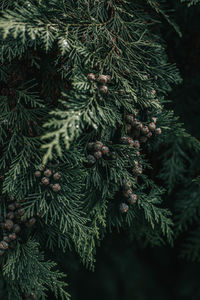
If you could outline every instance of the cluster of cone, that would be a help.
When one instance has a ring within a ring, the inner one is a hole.
[[[125,181],[123,187],[124,191],[124,195],[127,200],[128,204],[124,202],[120,204],[120,207],[119,208],[122,213],[126,213],[128,211],[129,207],[128,203],[129,204],[132,205],[136,203],[138,199],[138,198],[137,194],[133,192],[132,187],[132,186],[131,182],[127,181]]]
[[[107,158],[115,159],[116,155],[115,152],[111,152],[109,148],[100,141],[95,141],[97,142],[92,142],[88,143],[87,149],[90,153],[87,157],[87,161],[89,166],[91,166],[95,164],[97,160],[101,159],[102,157]]]
[[[111,76],[109,75],[105,75],[101,74],[96,78],[95,74],[93,73],[89,73],[88,75],[88,79],[91,81],[95,81],[99,83],[100,85],[100,91],[104,94],[106,94],[108,91],[108,87],[109,86],[105,85],[111,82]]]
[[[126,144],[137,149],[137,153],[138,157],[140,154],[139,150],[141,145],[142,144],[146,143],[153,135],[154,134],[160,135],[162,132],[161,128],[157,128],[156,126],[157,118],[152,116],[152,120],[148,123],[146,125],[144,124],[136,118],[137,113],[135,114],[130,114],[126,115],[127,133],[129,134],[126,136],[122,136],[121,139],[121,143]],[[130,182],[126,182],[123,187],[125,191],[124,194],[128,199],[128,204],[132,204],[136,203],[137,199],[137,195],[133,193]],[[132,171],[137,180],[138,176],[142,174],[142,167],[140,166],[139,165],[138,161],[134,161],[135,165],[135,166]],[[126,213],[128,211],[129,207],[124,201],[123,203],[121,203],[119,208],[122,213]]]
[[[55,181],[59,181],[61,178],[61,174],[58,172],[54,172],[47,168],[46,170],[45,166],[41,165],[37,171],[36,170],[35,175],[37,178],[41,178],[41,184],[45,186],[49,186],[53,191],[54,192],[59,192],[61,189],[61,187],[59,183],[55,183]]]
[[[125,136],[121,138],[122,143],[128,144],[133,147],[139,148],[140,147],[140,143],[142,144],[147,142],[149,138],[151,138],[153,134],[155,134],[160,135],[162,132],[161,128],[157,128],[156,126],[157,118],[152,116],[152,120],[146,125],[145,125],[135,117],[137,116],[133,114],[131,114],[126,115],[127,130],[128,136]]]
[[[30,218],[23,217],[25,213],[25,209],[21,208],[21,203],[26,200],[22,200],[20,204],[19,202],[14,202],[10,203],[7,207],[8,212],[5,219],[1,218],[0,223],[2,229],[3,235],[3,239],[0,243],[0,253],[1,257],[10,247],[10,249],[14,249],[16,244],[17,235],[21,230],[21,228],[23,224],[27,227],[29,227],[35,224],[36,220],[34,217]]]

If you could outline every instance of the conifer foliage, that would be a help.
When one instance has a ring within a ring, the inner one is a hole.
[[[168,1],[140,0],[135,1],[127,0],[62,0],[52,0],[10,1],[1,1],[0,32],[1,36],[0,59],[0,82],[1,86],[0,105],[0,121],[1,237],[0,248],[2,272],[7,285],[8,299],[47,299],[48,291],[52,291],[57,299],[69,299],[64,276],[56,267],[56,263],[48,260],[48,252],[60,248],[63,252],[75,249],[86,266],[93,268],[95,260],[95,248],[108,230],[125,228],[132,237],[158,246],[166,241],[172,242],[173,235],[171,215],[170,211],[161,205],[164,189],[156,184],[150,174],[151,164],[149,153],[165,144],[172,132],[185,133],[177,123],[172,113],[164,109],[165,96],[170,90],[170,85],[181,81],[176,66],[169,64],[165,52],[165,47],[159,33],[159,24],[166,19],[179,32],[178,28],[173,24],[163,6]]]
[[[199,2],[199,0],[181,0],[181,2],[183,2],[187,3],[189,7],[195,4],[198,4]]]

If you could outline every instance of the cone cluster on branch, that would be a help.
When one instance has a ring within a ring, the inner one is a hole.
[[[123,185],[123,194],[126,199],[126,200],[128,203],[128,204],[124,202],[121,203],[119,207],[121,213],[126,213],[128,211],[129,207],[129,205],[133,205],[137,202],[138,198],[137,194],[133,191],[132,187],[132,183],[129,181],[125,181]]]
[[[109,84],[111,81],[111,76],[109,75],[100,74],[96,79],[96,75],[93,73],[89,73],[88,75],[88,79],[91,81],[95,81],[100,85],[99,90],[100,88],[101,93],[106,94],[108,91],[108,86],[105,84]]]
[[[15,243],[19,233],[20,233],[24,226],[27,227],[33,226],[36,222],[36,218],[35,217],[31,217],[29,218],[25,216],[25,209],[23,209],[22,204],[25,200],[21,200],[21,202],[11,202],[6,206],[7,213],[5,218],[1,217],[0,223],[2,232],[3,239],[0,243],[0,254],[1,256],[5,254],[5,252],[9,249],[14,249],[16,244],[17,243]]]
[[[149,123],[145,122],[146,124],[143,123],[136,118],[136,114],[128,114],[126,116],[127,132],[129,136],[125,136],[121,138],[121,142],[127,144],[128,144],[133,147],[139,148],[141,143],[142,144],[143,144],[147,142],[153,135],[153,134],[160,135],[162,132],[161,128],[157,128],[156,125],[157,119],[156,117],[152,117],[152,119]]]
[[[97,160],[102,159],[100,158],[109,159],[115,159],[115,152],[110,151],[109,147],[105,145],[100,141],[95,141],[97,142],[89,142],[87,148],[89,154],[87,156],[87,161],[89,166],[91,166],[95,164]]]
[[[61,189],[61,185],[57,182],[61,180],[61,174],[57,171],[55,172],[50,169],[44,167],[46,166],[41,165],[39,168],[39,170],[36,170],[35,175],[35,177],[40,178],[41,178],[41,184],[44,186],[49,186],[53,192],[59,192]]]

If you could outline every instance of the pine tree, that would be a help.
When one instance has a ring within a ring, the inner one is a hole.
[[[88,0],[66,1],[53,0],[11,1],[1,1],[0,33],[1,35],[0,64],[1,85],[0,108],[0,140],[1,154],[0,159],[1,181],[1,262],[3,276],[7,286],[8,299],[22,299],[31,295],[40,299],[46,299],[50,289],[57,299],[69,299],[63,273],[56,270],[56,263],[48,259],[49,252],[54,253],[58,248],[65,253],[75,249],[84,265],[93,269],[95,260],[95,249],[108,231],[125,229],[132,239],[138,240],[145,244],[160,245],[166,242],[173,243],[173,236],[171,212],[162,203],[165,190],[162,186],[156,183],[154,171],[151,166],[151,153],[163,149],[163,168],[160,176],[170,192],[176,182],[183,180],[187,167],[188,158],[182,148],[185,140],[191,149],[191,155],[200,149],[199,143],[185,131],[171,111],[166,110],[165,106],[167,94],[171,89],[171,85],[180,83],[181,79],[176,66],[168,63],[165,49],[166,45],[162,39],[160,23],[167,21],[180,34],[179,29],[171,20],[166,1],[143,0],[139,1],[123,0],[92,1]]]

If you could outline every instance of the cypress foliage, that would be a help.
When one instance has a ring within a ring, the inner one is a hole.
[[[131,239],[138,240],[141,244],[162,245],[167,242],[173,244],[173,223],[170,210],[163,204],[164,192],[171,192],[177,183],[185,183],[185,174],[192,168],[191,157],[200,152],[200,144],[198,140],[187,133],[172,111],[166,109],[167,97],[172,85],[180,83],[181,79],[176,66],[168,62],[164,43],[160,31],[162,22],[167,22],[181,36],[179,29],[170,17],[171,12],[167,8],[167,1],[140,0],[136,1],[123,0],[92,1],[88,0],[66,1],[53,0],[9,1],[1,1],[0,33],[1,37],[0,58],[0,83],[1,87],[0,108],[1,232],[0,248],[2,271],[8,299],[47,299],[50,290],[57,299],[69,299],[65,281],[65,275],[59,271],[55,261],[49,261],[49,257],[58,250],[64,253],[75,250],[86,267],[94,269],[96,248],[107,232],[125,230]],[[194,217],[198,204],[190,199],[191,213],[186,216],[180,215],[177,225],[180,230]],[[162,171],[152,169],[151,155],[156,152],[162,152]],[[166,188],[157,183],[156,176],[160,177]],[[179,206],[182,213],[182,206],[182,202]]]

